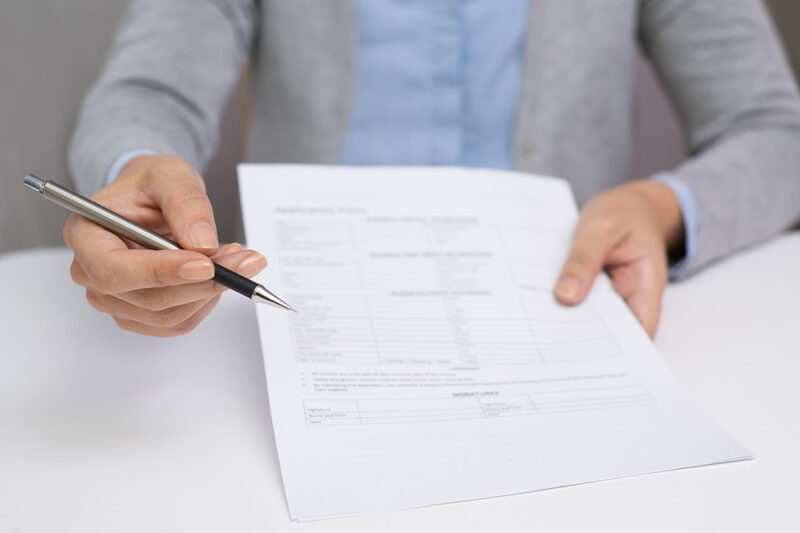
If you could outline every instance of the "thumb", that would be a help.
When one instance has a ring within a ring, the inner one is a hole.
[[[562,303],[569,305],[577,304],[584,300],[590,289],[594,280],[603,267],[607,257],[615,241],[610,231],[604,231],[601,224],[595,224],[588,220],[580,220],[572,247],[558,280],[555,290],[556,299]]]
[[[209,254],[218,248],[218,236],[212,208],[202,178],[190,165],[177,159],[148,184],[147,192],[159,206],[174,238],[183,248]]]

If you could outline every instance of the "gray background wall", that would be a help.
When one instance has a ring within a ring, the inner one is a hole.
[[[65,150],[83,95],[99,73],[118,18],[130,0],[0,0],[0,253],[22,248],[61,244],[61,229],[67,215],[64,209],[44,201],[22,185],[22,179],[29,172],[70,185]],[[236,191],[222,185],[228,180],[235,182],[235,165],[239,158],[240,139],[238,94],[234,94],[223,124],[225,142],[207,172],[208,191],[215,206],[221,236],[230,239],[235,232],[237,202]]]
[[[43,201],[22,185],[22,179],[28,171],[69,184],[65,153],[66,144],[83,94],[98,74],[117,19],[129,0],[1,0],[0,5],[0,252],[61,243],[60,230],[66,217],[63,209]],[[630,166],[631,176],[639,177],[673,166],[683,155],[682,139],[669,106],[647,64],[640,62],[637,149]],[[238,206],[235,189],[222,185],[235,183],[235,164],[239,157],[241,131],[239,118],[242,99],[238,93],[233,95],[223,126],[223,145],[205,175],[222,239],[231,240],[236,232]],[[800,72],[800,3],[796,0],[768,0],[794,63],[796,72]]]

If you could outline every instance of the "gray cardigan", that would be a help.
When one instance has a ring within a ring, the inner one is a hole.
[[[694,190],[699,208],[697,251],[690,270],[800,222],[800,99],[770,22],[760,0],[531,0],[529,27],[525,46],[523,77],[515,135],[515,167],[520,170],[563,177],[569,180],[580,203],[623,180],[632,144],[635,57],[638,41],[653,61],[676,106],[692,157],[672,172]],[[86,97],[68,154],[73,178],[84,193],[97,191],[112,160],[128,150],[145,147],[179,155],[201,170],[216,148],[221,113],[247,59],[252,59],[252,126],[247,160],[261,162],[337,163],[348,122],[355,72],[354,0],[135,0],[125,13],[102,75]]]

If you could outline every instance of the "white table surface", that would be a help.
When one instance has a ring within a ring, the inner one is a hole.
[[[312,532],[633,531],[800,531],[800,233],[794,233],[738,255],[668,289],[657,344],[665,360],[689,394],[712,419],[756,454],[755,461],[676,471],[478,501],[351,518],[302,523],[289,521],[273,438],[253,304],[235,294],[226,294],[217,310],[192,335],[202,338],[207,350],[190,350],[185,339],[149,339],[117,330],[111,319],[92,310],[84,301],[83,290],[69,282],[68,267],[71,257],[65,249],[34,250],[0,257],[0,352],[0,532],[214,531],[249,532],[307,531]]]

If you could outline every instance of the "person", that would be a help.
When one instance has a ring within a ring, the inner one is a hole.
[[[252,127],[247,160],[263,162],[456,165],[510,168],[569,179],[582,209],[572,248],[554,291],[561,303],[575,304],[583,300],[599,272],[607,270],[616,289],[651,336],[655,333],[667,279],[683,277],[737,249],[784,230],[800,220],[800,99],[769,18],[759,0],[612,0],[592,2],[553,0],[327,0],[135,0],[125,13],[103,71],[84,101],[69,151],[71,171],[79,189],[113,209],[178,241],[186,251],[152,251],[135,248],[102,228],[73,215],[64,227],[64,240],[75,253],[71,273],[92,306],[113,316],[119,327],[146,335],[169,336],[190,332],[216,305],[222,288],[212,282],[211,260],[251,277],[266,266],[265,257],[234,243],[219,247],[212,209],[200,173],[216,146],[221,112],[248,59],[252,70]],[[688,160],[665,174],[623,182],[631,145],[634,102],[634,64],[638,44],[652,60],[678,111],[691,154]]]

